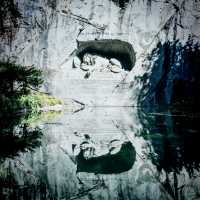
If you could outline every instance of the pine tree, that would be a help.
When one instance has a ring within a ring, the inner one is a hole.
[[[41,85],[42,85],[43,81],[42,75],[42,71],[32,66],[28,66],[26,67],[12,63],[8,62],[0,62],[0,81],[1,79],[0,88],[0,94],[4,94],[5,96],[22,95],[27,94],[32,90],[38,90]]]

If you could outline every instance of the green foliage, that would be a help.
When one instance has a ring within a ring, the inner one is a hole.
[[[0,116],[3,115],[9,115],[13,113],[24,112],[34,113],[38,113],[40,108],[45,107],[57,105],[59,104],[60,105],[64,103],[59,99],[56,98],[49,95],[44,94],[39,92],[35,92],[27,95],[16,96],[12,97],[5,97],[3,100],[0,96],[0,106],[1,104],[0,111]]]
[[[0,78],[1,82],[0,89],[0,94],[4,94],[6,96],[12,96],[17,94],[20,95],[27,94],[29,93],[31,89],[36,90],[41,86],[43,82],[42,71],[32,66],[26,66],[26,67],[12,63],[8,62],[0,62]]]
[[[43,93],[37,92],[27,95],[24,95],[19,98],[19,100],[20,104],[24,106],[27,109],[31,110],[33,112],[38,112],[39,108],[41,108],[47,106],[53,106],[59,104],[63,104],[63,102],[61,100],[56,98]]]
[[[43,82],[43,78],[42,71],[32,66],[27,66],[27,67],[8,62],[0,62],[0,105],[1,105],[0,110],[0,115],[10,114],[11,113],[15,113],[21,110],[28,111],[33,113],[37,113],[40,108],[47,106],[52,106],[58,104],[62,104],[62,101],[46,94],[40,92],[36,92],[41,86]]]

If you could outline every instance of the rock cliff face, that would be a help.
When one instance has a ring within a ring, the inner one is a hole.
[[[44,1],[31,1],[17,0],[17,4],[24,21],[10,44],[1,43],[1,57],[5,57],[5,55],[21,64],[30,65],[34,65],[43,69],[46,74],[46,83],[44,89],[63,98],[74,98],[79,99],[89,105],[129,105],[136,104],[136,100],[142,85],[135,80],[138,76],[142,76],[149,71],[144,67],[147,53],[149,53],[155,48],[158,41],[164,42],[167,38],[172,41],[178,39],[183,43],[187,42],[189,34],[196,40],[198,40],[199,28],[199,21],[198,17],[199,7],[199,3],[195,1],[162,1],[156,2],[147,0],[142,2],[138,1],[115,1],[103,0],[102,2],[78,0],[74,1],[67,0],[53,1],[48,0]],[[72,70],[73,51],[77,48],[77,41],[85,41],[97,39],[118,39],[130,43],[133,47],[136,53],[136,63],[134,68],[129,74],[115,75],[111,73],[104,73],[94,72],[89,80],[85,81],[83,72],[79,70]],[[118,83],[122,83],[121,86],[123,89],[118,88]],[[125,82],[123,77],[127,77]],[[121,99],[120,102],[115,99]]]
[[[55,1],[45,0],[30,1],[22,0],[17,0],[18,6],[24,20],[10,45],[2,42],[0,46],[1,57],[7,57],[21,64],[28,65],[34,65],[44,70],[45,74],[45,84],[43,90],[64,99],[73,99],[90,106],[81,112],[61,116],[51,122],[39,125],[45,131],[41,147],[30,153],[22,154],[15,160],[8,160],[2,168],[8,169],[18,185],[27,185],[27,188],[14,190],[13,195],[31,199],[110,199],[177,199],[177,190],[182,199],[189,199],[196,198],[199,194],[199,179],[196,175],[191,178],[187,168],[188,160],[184,160],[183,148],[190,146],[190,142],[184,146],[187,136],[183,140],[176,138],[180,145],[173,143],[168,145],[172,135],[167,136],[159,134],[154,135],[158,130],[164,133],[179,129],[176,124],[180,121],[173,118],[141,116],[136,108],[128,109],[113,106],[136,106],[142,103],[148,109],[153,103],[158,104],[162,103],[169,104],[179,102],[184,98],[195,93],[191,91],[194,82],[199,84],[197,75],[199,63],[198,57],[199,49],[195,44],[199,37],[199,1],[188,1],[184,0],[174,1],[158,1],[104,0],[100,1],[90,0],[59,0]],[[85,43],[89,41],[95,42],[109,40],[121,41],[132,46],[136,57],[133,68],[132,58],[128,65],[130,70],[124,70],[122,66],[114,69],[108,67],[112,57],[116,59],[113,64],[122,64],[117,56],[104,58],[102,54],[98,55],[95,67],[87,60],[92,54],[80,56],[81,61],[75,57],[79,45],[77,41]],[[132,168],[127,171],[120,168],[122,173],[110,174],[98,174],[82,172],[77,173],[77,158],[84,149],[84,163],[94,156],[94,149],[97,156],[92,160],[100,173],[102,167],[97,158],[103,158],[107,165],[107,155],[120,153],[121,146],[126,144],[130,141],[133,147],[131,164]],[[167,166],[165,155],[169,155],[171,159],[176,158],[174,166]],[[183,130],[194,132],[199,129],[192,130],[190,124]],[[190,46],[187,42],[192,38],[194,43]],[[195,164],[199,164],[199,158],[194,157]],[[178,149],[177,154],[169,153]],[[162,144],[166,144],[164,151],[162,148]],[[179,152],[182,157],[179,164]],[[187,55],[191,56],[190,60],[186,59]],[[104,106],[112,106],[110,109]],[[186,86],[187,90],[182,91]]]

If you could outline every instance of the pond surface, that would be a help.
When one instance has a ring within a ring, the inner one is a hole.
[[[200,134],[200,114],[190,110],[164,109],[161,111],[150,112],[146,113],[138,108],[108,107],[86,107],[84,110],[74,113],[65,112],[52,119],[43,120],[42,122],[33,123],[24,116],[16,116],[0,120],[1,132],[0,147],[1,151],[0,156],[0,199],[71,199],[79,199],[83,200],[100,199],[106,200],[111,199],[139,200],[148,199],[157,200],[164,199],[198,199],[200,194],[200,181],[199,172],[200,154],[198,153]]]

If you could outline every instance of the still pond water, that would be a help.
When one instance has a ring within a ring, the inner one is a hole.
[[[73,113],[67,112],[59,113],[41,114],[42,121],[32,116],[13,116],[6,118],[0,119],[1,134],[0,137],[0,199],[30,200],[39,199],[50,199],[111,200],[137,200],[150,199],[154,200],[169,199],[200,199],[200,175],[199,171],[200,155],[198,152],[199,148],[200,134],[200,115],[188,109],[165,109],[149,113],[146,113],[138,108],[106,107],[89,107],[79,112]]]

